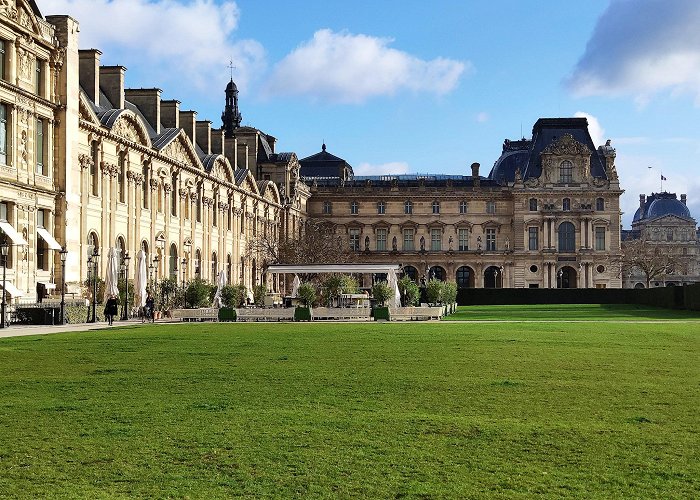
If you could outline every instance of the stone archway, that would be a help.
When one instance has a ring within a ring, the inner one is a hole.
[[[578,274],[574,268],[569,266],[563,266],[557,273],[557,288],[577,288],[577,280]]]
[[[496,266],[489,266],[484,272],[484,288],[502,288],[502,272],[500,268]]]

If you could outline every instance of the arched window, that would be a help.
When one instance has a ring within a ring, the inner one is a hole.
[[[462,266],[457,269],[456,276],[456,280],[458,288],[471,288],[474,286],[474,282],[473,273],[471,268],[467,266]]]
[[[573,166],[572,162],[568,160],[565,160],[560,163],[560,176],[559,183],[568,183],[572,182],[573,178]]]
[[[92,164],[90,167],[90,175],[91,193],[94,197],[99,195],[99,166],[100,160],[99,149],[99,145],[98,141],[93,141],[91,145]]]
[[[440,266],[434,266],[429,269],[429,274],[428,279],[435,279],[441,281],[445,281],[446,277],[445,269]]]
[[[596,209],[597,211],[601,211],[605,210],[604,198],[600,197],[596,199]]]
[[[198,248],[195,252],[195,272],[196,278],[201,279],[201,252]]]
[[[211,280],[214,281],[217,275],[218,271],[218,267],[217,256],[216,252],[212,252],[211,271]]]
[[[125,255],[126,247],[124,238],[122,236],[118,236],[115,243],[117,249],[119,253],[119,257],[120,259]]]
[[[171,216],[177,216],[178,195],[178,191],[177,174],[173,172],[171,179]]]
[[[404,213],[407,214],[412,214],[413,212],[413,203],[410,201],[405,201],[404,206]]]
[[[178,267],[177,269],[178,257],[178,253],[176,245],[174,243],[170,245],[169,256],[169,277],[177,282],[177,275]]]
[[[353,200],[350,205],[350,213],[353,215],[357,215],[359,212],[359,205],[357,201]]]
[[[417,283],[418,279],[418,272],[416,268],[412,266],[404,266],[403,271],[404,275],[408,276],[411,280]]]
[[[432,204],[432,213],[435,214],[439,214],[440,212],[440,203],[437,201],[433,201]]]
[[[197,185],[196,208],[196,222],[201,222],[202,220],[202,209],[201,211],[202,205],[202,184],[201,182]]]
[[[118,169],[119,169],[117,178],[118,192],[119,202],[125,203],[125,195],[126,173],[126,152],[119,153],[118,162]]]
[[[232,281],[232,259],[230,254],[228,254],[227,259],[226,273],[227,275],[227,284],[231,285]]]
[[[142,207],[147,210],[149,207],[150,192],[149,185],[149,167],[148,163],[144,163],[142,167]]]
[[[484,275],[484,288],[502,288],[502,271],[500,267],[494,266],[490,266],[485,270]]]
[[[572,222],[564,222],[560,224],[558,231],[559,248],[559,252],[575,252],[575,228]]]
[[[218,224],[218,207],[219,195],[218,188],[214,189],[214,194],[212,208],[212,226],[217,228]]]
[[[571,209],[571,203],[569,198],[564,198],[562,201],[562,210],[565,211],[570,211]]]
[[[149,262],[148,256],[149,252],[149,246],[147,241],[145,240],[144,239],[141,243],[141,250],[143,250],[146,262]]]
[[[535,198],[531,198],[529,201],[529,211],[537,211],[538,209],[538,200]]]

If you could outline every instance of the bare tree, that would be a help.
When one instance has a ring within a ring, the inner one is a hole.
[[[645,239],[636,239],[623,242],[623,254],[620,260],[621,267],[623,273],[631,273],[638,271],[644,275],[646,280],[646,287],[649,288],[652,281],[665,275],[673,273],[677,269],[681,263],[678,257],[670,252],[669,249],[657,244],[652,243]]]

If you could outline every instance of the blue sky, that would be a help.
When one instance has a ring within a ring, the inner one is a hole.
[[[301,158],[316,153],[325,139],[329,151],[348,160],[358,174],[401,173],[441,173],[468,174],[471,162],[480,162],[485,176],[500,153],[504,138],[530,137],[533,124],[539,117],[588,116],[595,143],[611,139],[618,152],[617,165],[623,189],[623,224],[628,228],[640,194],[659,191],[661,172],[667,179],[663,190],[687,194],[692,214],[700,218],[700,180],[697,159],[700,155],[700,4],[697,0],[480,1],[434,0],[430,3],[407,0],[337,2],[253,0],[37,0],[43,15],[69,13],[81,23],[81,47],[102,49],[102,63],[127,66],[127,87],[161,87],[164,98],[181,100],[183,109],[197,109],[199,119],[211,119],[219,127],[225,86],[229,78],[228,61],[233,58],[244,124],[262,129],[278,139],[277,151],[295,151]]]

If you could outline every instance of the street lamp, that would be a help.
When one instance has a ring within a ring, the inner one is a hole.
[[[158,278],[157,280],[160,257],[161,256],[157,255],[153,258],[153,260],[155,273],[154,288],[154,304],[157,309],[158,284]]]
[[[0,246],[0,252],[2,256],[3,264],[3,279],[2,283],[3,287],[2,294],[2,300],[0,306],[0,315],[1,319],[0,324],[0,328],[5,328],[6,318],[6,273],[7,257],[9,250],[9,246],[7,242],[3,242]]]
[[[93,267],[92,276],[92,312],[90,320],[88,322],[92,323],[96,323],[96,305],[97,283],[98,262],[99,252],[99,248],[95,245],[92,255],[92,259],[88,258],[88,264],[92,263]]]
[[[184,290],[186,279],[186,274],[187,258],[183,258],[181,262],[183,275],[182,276],[182,286]]]
[[[154,266],[152,262],[148,267],[149,269],[149,281],[151,285],[151,290],[153,287],[153,276]]]
[[[127,252],[123,257],[122,266],[122,270],[124,271],[125,281],[125,298],[122,317],[121,320],[129,320],[129,310],[128,303],[129,305],[128,284],[128,278],[129,262],[131,258]]]
[[[60,316],[60,324],[65,324],[65,270],[67,255],[68,253],[65,244],[59,252],[60,259],[61,263],[62,273],[61,271],[62,279],[61,293]]]
[[[558,288],[563,288],[562,278],[563,276],[563,272],[561,269],[557,272]]]
[[[87,264],[87,281],[88,287],[92,288],[92,262],[93,258],[91,253],[88,253]],[[88,313],[87,317],[86,322],[90,322],[91,316],[91,309],[92,308],[88,307]]]

